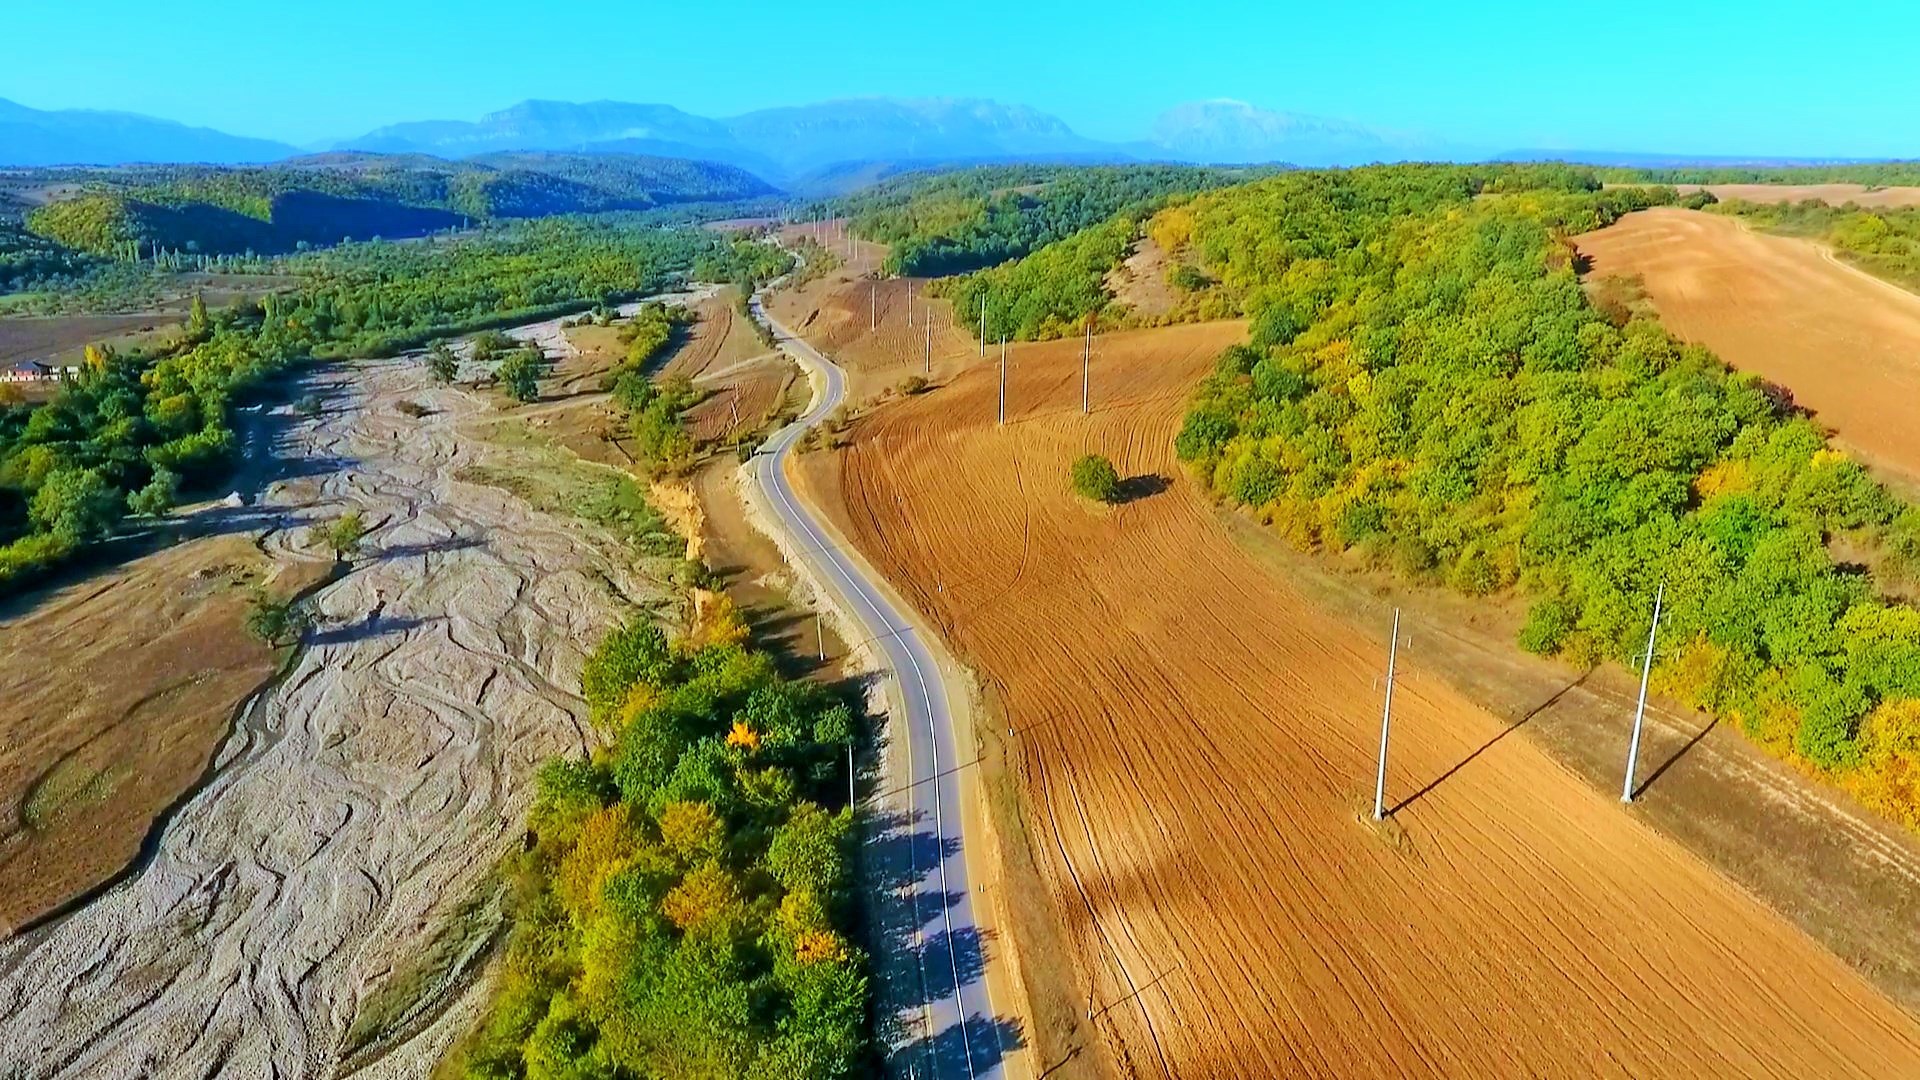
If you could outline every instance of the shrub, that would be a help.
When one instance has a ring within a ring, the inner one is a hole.
[[[1071,466],[1071,478],[1073,489],[1082,497],[1109,504],[1117,502],[1120,495],[1120,481],[1116,470],[1111,461],[1102,455],[1086,454],[1077,459]]]

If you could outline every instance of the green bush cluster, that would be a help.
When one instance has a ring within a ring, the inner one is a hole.
[[[587,761],[554,760],[542,768],[530,821],[533,848],[510,860],[512,929],[494,1001],[453,1064],[473,1078],[667,1076],[820,1080],[857,1075],[865,1059],[869,989],[865,955],[850,939],[854,902],[845,767],[857,733],[852,712],[817,689],[780,679],[767,657],[744,647],[735,617],[723,608],[673,646],[652,623],[636,622],[607,635],[584,669],[582,689],[595,720],[613,733],[612,749]]]
[[[1071,483],[1075,492],[1084,498],[1110,504],[1117,502],[1120,496],[1120,478],[1111,461],[1102,455],[1087,454],[1075,459],[1070,470]]]
[[[1920,696],[1920,612],[1881,599],[1871,576],[1837,565],[1825,544],[1844,532],[1885,553],[1884,567],[1909,567],[1920,548],[1920,512],[1902,506],[1757,377],[1732,373],[1702,348],[1679,345],[1651,320],[1608,321],[1586,301],[1567,237],[1673,193],[1654,189],[1473,191],[1457,188],[1454,169],[1398,168],[1284,177],[1194,201],[1194,245],[1252,315],[1252,342],[1228,351],[1197,393],[1175,447],[1213,490],[1260,513],[1301,546],[1356,550],[1370,562],[1472,595],[1516,593],[1531,604],[1521,644],[1582,663],[1633,660],[1643,641],[1656,585],[1667,583],[1667,614],[1656,672],[1665,691],[1738,723],[1757,739],[1840,775],[1875,757],[1908,761],[1862,741],[1862,722],[1877,709]],[[1883,735],[1889,745],[1920,735],[1898,727]]]

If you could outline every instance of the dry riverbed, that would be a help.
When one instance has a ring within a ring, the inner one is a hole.
[[[433,385],[411,360],[333,366],[309,377],[326,405],[318,415],[263,417],[255,457],[270,438],[285,467],[257,505],[235,512],[276,565],[316,561],[305,528],[357,508],[373,530],[352,570],[312,600],[320,622],[288,672],[246,704],[205,785],[176,810],[148,861],[125,882],[67,917],[0,945],[0,1077],[330,1076],[341,1072],[349,1033],[374,1047],[346,1064],[392,1075],[425,1075],[458,1024],[431,1022],[433,1007],[461,1000],[461,968],[484,940],[486,878],[498,855],[517,839],[537,763],[592,742],[576,687],[585,650],[621,614],[662,597],[615,530],[539,512],[507,487],[467,479],[512,465],[468,426],[491,408],[470,392]],[[448,957],[444,970],[423,970],[418,958],[431,951]]]

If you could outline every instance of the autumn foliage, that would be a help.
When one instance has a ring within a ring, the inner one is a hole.
[[[740,615],[723,595],[702,594],[688,635],[673,643],[651,622],[637,621],[608,634],[583,668],[583,692],[595,719],[612,737],[612,748],[588,761],[555,761],[542,768],[530,824],[533,848],[510,861],[513,927],[500,987],[485,1017],[452,1064],[469,1077],[682,1077],[793,1080],[855,1076],[866,1066],[868,991],[865,957],[849,936],[851,818],[843,763],[855,731],[850,711],[815,689],[779,679],[767,658],[746,648]]]

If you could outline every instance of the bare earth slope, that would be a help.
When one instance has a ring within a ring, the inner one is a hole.
[[[290,674],[254,700],[218,756],[218,773],[173,819],[151,863],[132,879],[70,917],[0,947],[0,1075],[19,1077],[330,1076],[358,1005],[474,885],[517,831],[537,761],[587,744],[583,706],[573,695],[583,648],[640,587],[613,541],[529,511],[517,498],[452,479],[483,450],[456,434],[459,421],[481,407],[461,391],[430,387],[419,367],[400,360],[327,369],[318,379],[336,401],[319,419],[296,421],[287,437],[297,478],[275,485],[261,516],[267,549],[277,560],[309,559],[291,526],[359,508],[373,529],[360,565],[316,598],[324,620]],[[425,1075],[434,1046],[414,1045],[400,1074]],[[437,410],[416,421],[395,408],[410,399]]]
[[[1844,264],[1816,243],[1754,232],[1727,217],[1672,208],[1659,208],[1629,215],[1614,225],[1576,239],[1596,275],[1639,275],[1664,324],[1682,338],[1708,346],[1734,368],[1754,372],[1791,390],[1795,399],[1871,463],[1920,483],[1920,297]]]
[[[976,364],[948,386],[873,413],[842,461],[808,459],[807,479],[844,500],[843,529],[976,666],[1014,725],[1031,833],[1100,1032],[1125,1073],[1148,1076],[1920,1076],[1920,1025],[1809,939],[1520,738],[1501,738],[1506,726],[1412,663],[1399,688],[1389,793],[1401,806],[1384,832],[1362,821],[1373,772],[1385,627],[1375,637],[1327,616],[1237,548],[1171,459],[1170,443],[1190,388],[1241,327],[1213,325],[1116,335],[1101,343],[1091,419],[1078,415],[1078,342],[1019,347],[1013,352],[1008,425],[993,424],[997,370]],[[1067,463],[1087,449],[1111,455],[1136,498],[1113,511],[1089,508],[1068,490]]]

